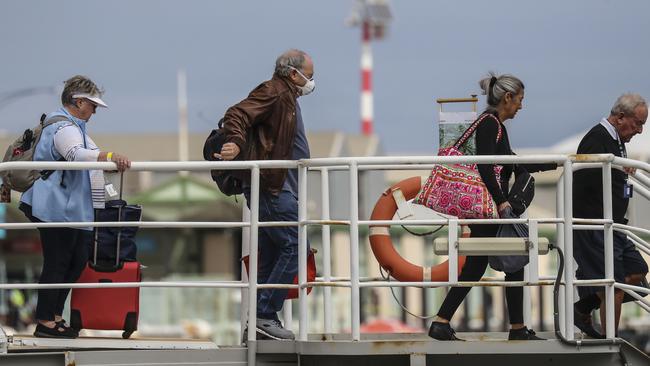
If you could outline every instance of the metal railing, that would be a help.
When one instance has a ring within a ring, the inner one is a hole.
[[[297,288],[299,292],[298,305],[299,322],[297,341],[307,341],[308,324],[307,287],[324,286],[324,328],[326,333],[332,333],[332,287],[350,288],[350,340],[360,341],[360,289],[368,287],[383,287],[500,286],[526,286],[548,285],[548,278],[539,277],[537,250],[529,250],[530,263],[526,268],[524,281],[506,283],[502,281],[458,282],[458,251],[453,245],[449,245],[449,280],[434,282],[388,282],[369,279],[362,281],[359,272],[359,228],[374,225],[448,225],[448,243],[457,242],[459,224],[528,223],[530,230],[530,241],[536,244],[538,224],[556,224],[558,247],[564,250],[567,258],[560,301],[564,308],[559,309],[561,332],[569,341],[573,339],[573,317],[574,287],[601,285],[606,287],[606,338],[614,339],[614,292],[617,287],[631,294],[643,309],[650,311],[650,303],[634,292],[650,293],[647,289],[614,282],[613,264],[613,230],[619,230],[627,234],[641,251],[650,254],[650,245],[633,232],[650,234],[649,230],[614,223],[612,216],[611,168],[631,167],[650,173],[650,164],[603,154],[570,156],[555,155],[505,156],[362,157],[310,159],[294,161],[198,162],[133,162],[130,170],[173,171],[207,171],[213,169],[250,170],[250,213],[240,222],[120,222],[0,223],[0,228],[16,230],[43,227],[101,227],[134,226],[145,228],[242,228],[248,240],[244,240],[244,249],[249,252],[250,270],[247,281],[188,281],[86,284],[0,284],[0,289],[145,287],[205,287],[242,289],[248,317],[242,318],[242,331],[246,321],[255,325],[257,290],[264,288]],[[358,194],[359,172],[369,170],[404,170],[427,169],[438,163],[448,164],[457,163],[556,163],[565,169],[557,183],[556,206],[556,217],[527,219],[492,219],[360,220]],[[258,244],[259,227],[297,226],[299,243],[298,284],[257,284]],[[298,222],[259,222],[260,169],[298,169],[299,177]],[[605,278],[597,280],[575,280],[573,266],[573,230],[605,230]],[[584,168],[592,168],[602,166],[604,219],[573,219],[572,195],[573,175],[565,173]],[[350,245],[350,278],[332,278],[330,228],[333,224],[349,227]],[[330,220],[329,171],[349,171],[348,187],[350,194],[348,220]],[[322,278],[314,282],[307,282],[307,228],[311,225],[322,225],[323,265]],[[31,162],[27,163],[0,163],[0,170],[26,169],[57,170],[115,169],[115,164],[107,162]],[[309,170],[321,171],[321,219],[307,219],[307,174]],[[643,196],[650,199],[650,178],[637,172],[633,177]],[[248,332],[249,364],[254,364],[255,360],[254,332]],[[291,323],[290,310],[284,313]],[[529,292],[525,300],[530,303]]]

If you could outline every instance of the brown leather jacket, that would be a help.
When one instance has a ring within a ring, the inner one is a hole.
[[[251,91],[247,98],[228,109],[224,117],[224,127],[228,141],[237,144],[241,151],[236,160],[291,160],[296,128],[296,99],[298,95],[298,89],[288,79],[275,75],[272,79],[264,82]],[[263,169],[260,174],[261,180],[261,189],[274,193],[281,192],[287,173],[287,169]],[[241,177],[248,182],[251,175],[247,172]]]

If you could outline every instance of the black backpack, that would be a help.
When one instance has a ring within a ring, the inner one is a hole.
[[[237,170],[211,170],[211,176],[223,194],[230,196],[243,193],[243,183],[241,179],[237,174],[241,172]],[[218,161],[219,159],[214,157],[213,153],[219,153],[226,142],[225,132],[223,128],[224,117],[218,123],[218,128],[212,130],[204,143],[203,152],[204,159],[208,161]]]

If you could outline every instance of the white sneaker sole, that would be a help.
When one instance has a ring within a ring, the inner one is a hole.
[[[283,338],[276,336],[273,335],[261,329],[256,327],[256,332],[274,340],[287,341],[292,341],[295,339],[293,338]]]

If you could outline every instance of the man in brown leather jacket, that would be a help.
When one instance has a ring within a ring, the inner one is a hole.
[[[313,78],[314,71],[312,58],[303,51],[292,49],[277,57],[273,77],[256,87],[247,98],[227,110],[223,121],[227,139],[218,157],[227,160],[237,159],[245,160],[295,160],[309,158],[310,154],[299,104],[297,98],[313,92],[315,85]],[[295,226],[280,227],[264,227],[259,229],[259,262],[258,283],[292,283],[298,269],[298,232]],[[260,221],[298,221],[298,193],[297,170],[267,169],[261,171],[259,214]],[[256,332],[262,336],[277,339],[294,339],[294,333],[282,327],[276,312],[281,311],[288,289],[262,289],[258,291]],[[244,194],[250,207],[250,183],[245,180]]]

